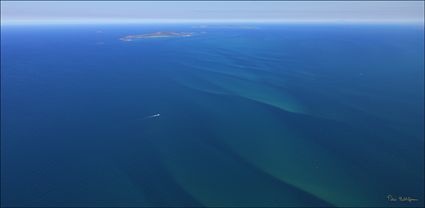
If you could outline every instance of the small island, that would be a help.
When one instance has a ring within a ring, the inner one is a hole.
[[[132,41],[136,39],[142,39],[153,38],[157,38],[176,37],[188,37],[193,36],[193,33],[177,32],[156,32],[154,33],[144,34],[134,35],[130,35],[120,38],[120,40],[125,41]]]

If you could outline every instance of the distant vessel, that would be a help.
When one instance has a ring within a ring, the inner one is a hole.
[[[159,112],[158,114],[156,114],[148,116],[142,118],[142,120],[147,119],[158,117],[160,116]]]

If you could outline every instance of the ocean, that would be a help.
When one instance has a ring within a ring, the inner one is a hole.
[[[280,206],[424,206],[424,25],[357,24],[172,24],[117,25],[43,25],[25,26],[1,25],[1,206],[9,206]],[[118,39],[128,35],[161,32],[192,32],[194,36],[141,39],[126,42]],[[412,198],[410,202],[398,197]]]

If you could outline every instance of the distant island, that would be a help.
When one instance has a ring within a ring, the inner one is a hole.
[[[154,33],[144,34],[134,35],[130,35],[120,38],[120,40],[125,41],[131,41],[137,39],[156,38],[175,37],[188,37],[193,36],[193,33],[177,32],[156,32]]]

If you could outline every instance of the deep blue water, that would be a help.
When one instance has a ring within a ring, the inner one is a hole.
[[[414,25],[262,25],[177,25],[1,26],[1,206],[424,206],[424,26]],[[123,42],[118,39],[125,35],[150,33],[159,31],[194,32],[195,36],[151,39]],[[387,195],[417,198],[416,202],[389,202]],[[146,118],[159,112],[161,117]]]

